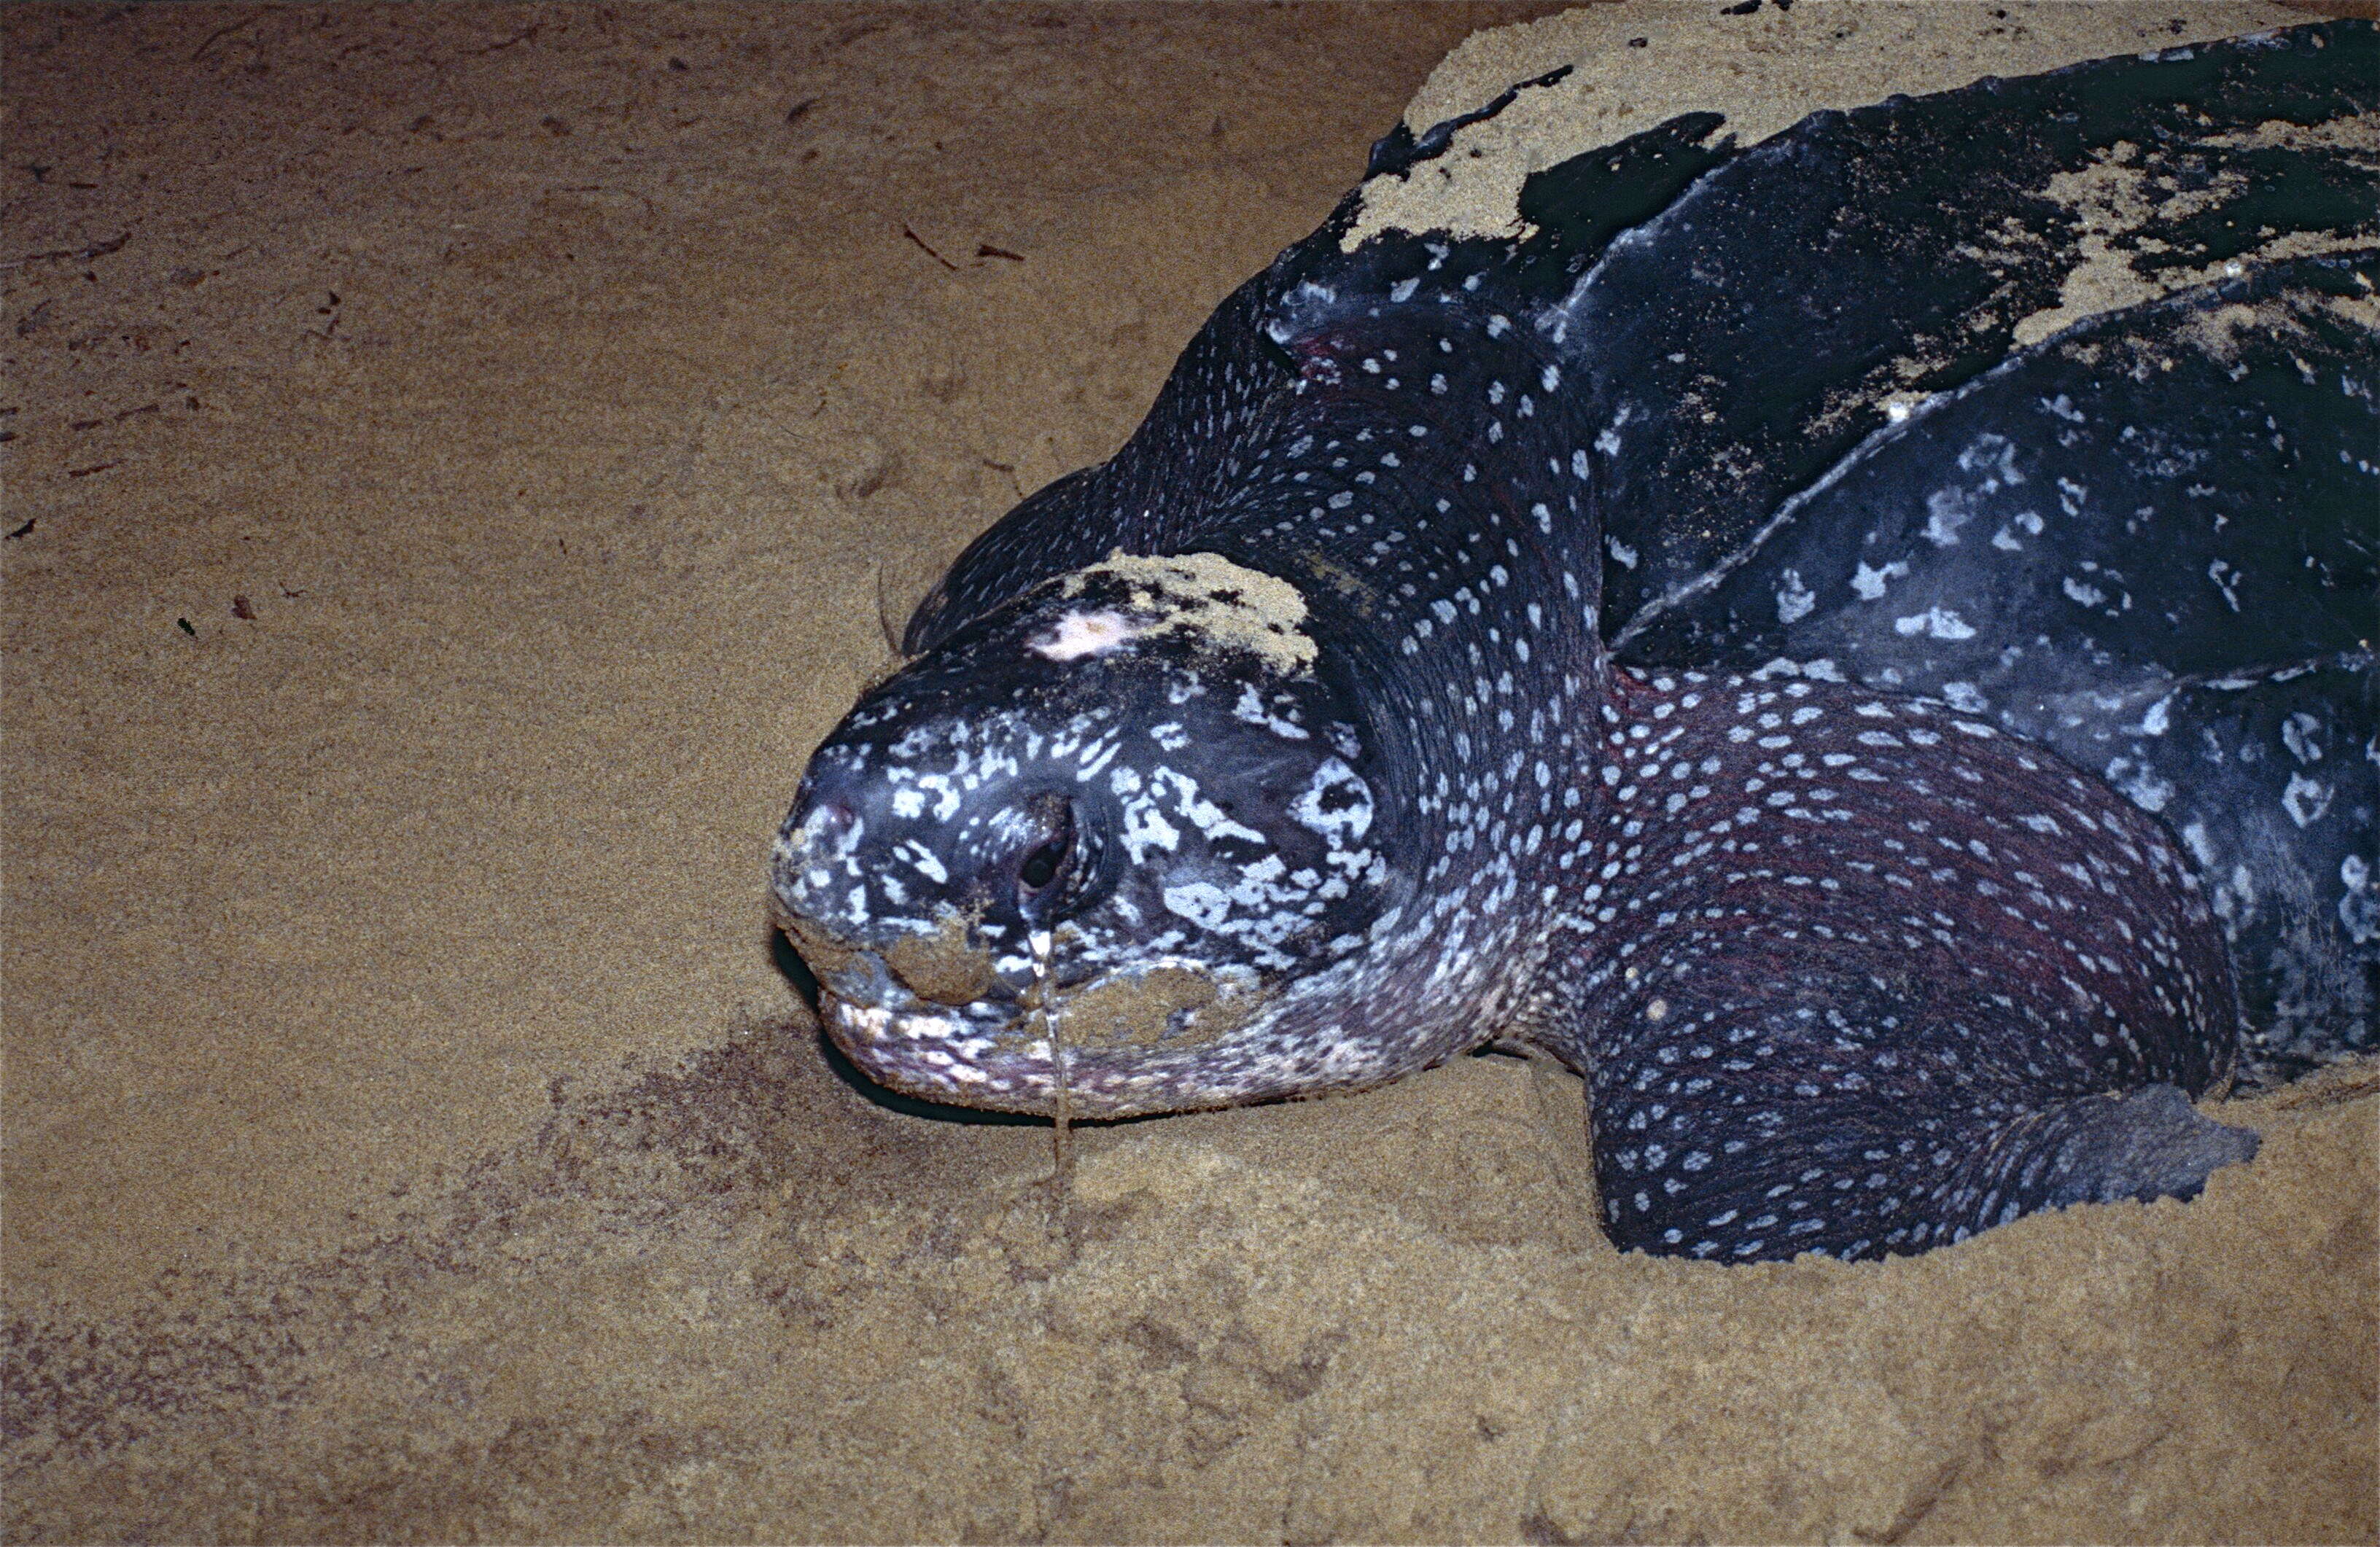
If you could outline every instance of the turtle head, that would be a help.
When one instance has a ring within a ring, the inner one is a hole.
[[[1080,1116],[1118,1116],[1249,1100],[1311,1082],[1262,1052],[1262,1026],[1288,986],[1361,950],[1401,883],[1361,714],[1319,667],[1301,594],[1284,581],[1208,553],[1154,559],[1120,556],[1060,577],[964,627],[868,694],[814,755],[771,855],[771,887],[781,925],[819,980],[829,1034],[872,1079],[929,1099],[1013,1110],[1052,1112],[1062,1049],[1071,1110]]]

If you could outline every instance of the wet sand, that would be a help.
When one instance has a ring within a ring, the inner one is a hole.
[[[1047,1127],[959,1121],[863,1088],[826,1053],[766,925],[759,858],[808,751],[888,658],[884,627],[1018,494],[1115,447],[1206,311],[1356,182],[1365,151],[1465,33],[1551,6],[1350,7],[19,7],[0,14],[5,65],[6,653],[6,1531],[10,1540],[2370,1540],[2375,1533],[2380,1075],[2367,1066],[2223,1112],[2266,1133],[2265,1154],[2191,1203],[2071,1210],[1912,1261],[1717,1270],[1618,1256],[1594,1231],[1577,1082],[1517,1058],[1475,1058],[1371,1095],[1086,1130],[1067,1229],[1053,1233]],[[1796,113],[1825,73],[1773,11],[1665,52],[1628,110]],[[1633,5],[1473,44],[1423,97],[1440,104],[1628,17],[1658,32],[1680,16]],[[1970,42],[1907,57],[1912,91],[2000,47],[1979,22]],[[2071,56],[2143,46],[2134,18],[2095,7],[2107,42]]]

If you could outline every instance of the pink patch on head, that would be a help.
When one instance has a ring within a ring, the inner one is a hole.
[[[1051,632],[1029,643],[1030,649],[1050,660],[1065,662],[1103,655],[1138,636],[1146,630],[1112,610],[1093,612],[1070,612],[1062,618]]]

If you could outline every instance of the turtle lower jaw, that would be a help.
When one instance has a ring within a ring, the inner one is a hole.
[[[973,1020],[963,1011],[918,1001],[859,1003],[829,991],[820,995],[820,1009],[826,1030],[837,1047],[865,1074],[888,1087],[925,1099],[965,1106],[1029,1110],[1039,1108],[1003,1098],[1025,1092],[1026,1063],[1038,1064],[1046,1080],[1047,1048],[1038,1061],[1019,1058],[1017,1047],[1023,1034],[1012,1025]]]
[[[822,971],[813,962],[820,982],[819,1014],[832,1042],[864,1074],[891,1088],[928,1100],[975,1106],[1002,1106],[1000,1096],[1017,1083],[997,1067],[1014,1062],[1029,1018],[1015,1004],[980,1001],[954,1007],[931,1001],[912,991],[890,972],[880,953],[862,949],[845,949]]]
[[[820,994],[820,1014],[831,1040],[861,1072],[885,1087],[922,1100],[973,1108],[1054,1118],[1061,1108],[1056,1054],[1036,1013],[1021,1012],[1004,1023],[973,1019],[968,1012],[990,1005],[956,1009],[926,1002],[858,1004],[828,991]],[[1103,1120],[1230,1105],[1236,1099],[1178,1069],[1160,1074],[1143,1059],[1123,1059],[1094,1050],[1067,1047],[1064,1108],[1074,1120]]]

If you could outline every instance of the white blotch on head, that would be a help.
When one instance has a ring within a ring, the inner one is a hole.
[[[1106,655],[1148,631],[1114,610],[1103,610],[1090,612],[1071,611],[1061,618],[1051,631],[1028,644],[1034,652],[1051,661],[1067,662]]]

